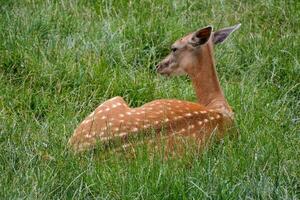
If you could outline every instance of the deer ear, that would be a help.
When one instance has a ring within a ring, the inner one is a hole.
[[[212,31],[212,26],[210,26],[200,29],[193,33],[192,38],[191,38],[189,43],[193,45],[193,46],[197,46],[205,44],[209,39],[211,35]]]
[[[241,26],[241,24],[237,24],[237,25],[230,27],[219,30],[213,33],[213,43],[216,44],[224,42],[229,35],[236,30]]]

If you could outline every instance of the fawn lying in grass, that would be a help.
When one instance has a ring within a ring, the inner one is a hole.
[[[239,28],[240,24],[213,32],[211,26],[206,27],[189,34],[178,40],[171,47],[171,53],[157,65],[157,72],[165,76],[187,74],[191,79],[198,99],[197,103],[171,99],[162,99],[153,101],[137,108],[130,108],[124,100],[120,97],[115,97],[106,101],[96,108],[76,129],[72,137],[70,138],[69,143],[76,152],[82,151],[93,148],[97,142],[101,142],[106,143],[118,139],[124,141],[123,146],[128,145],[127,138],[132,135],[141,134],[149,129],[153,130],[159,134],[164,129],[164,137],[171,139],[178,136],[189,136],[202,143],[208,139],[215,130],[218,138],[222,138],[226,129],[232,125],[233,119],[233,113],[225,98],[219,83],[215,67],[213,51],[213,46],[224,41],[231,33]]]

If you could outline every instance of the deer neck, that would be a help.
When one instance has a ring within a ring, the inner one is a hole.
[[[192,68],[193,72],[188,73],[192,81],[196,94],[199,103],[205,106],[210,109],[218,109],[223,111],[221,112],[232,113],[232,111],[227,102],[220,85],[214,63],[213,46],[210,40],[201,50],[200,55]]]

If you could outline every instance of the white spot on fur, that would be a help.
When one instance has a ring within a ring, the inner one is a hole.
[[[138,130],[139,129],[135,127],[133,128],[132,129],[133,132],[137,132]]]
[[[86,124],[90,122],[92,120],[90,119],[86,119],[88,120],[84,120],[82,123],[82,124]]]
[[[109,100],[110,101],[112,101],[117,99],[119,97],[114,97]]]
[[[119,114],[120,117],[124,117],[126,115],[122,114]]]
[[[144,128],[149,128],[150,126],[151,125],[148,124],[144,125]]]
[[[106,116],[102,116],[101,119],[106,119],[107,117]]]
[[[92,112],[89,116],[90,117],[92,117],[95,113],[96,112]]]
[[[191,116],[193,115],[190,113],[187,113],[184,115],[188,117]]]
[[[117,135],[120,137],[122,137],[128,134],[127,132],[123,132]]]
[[[204,119],[204,121],[206,124],[209,120],[208,119]]]
[[[206,114],[208,112],[206,111],[200,111],[201,114]]]
[[[189,124],[188,129],[192,129],[196,126],[193,125],[190,125]]]
[[[198,124],[201,125],[204,123],[202,121],[198,121]]]

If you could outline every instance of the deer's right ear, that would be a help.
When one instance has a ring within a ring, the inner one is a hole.
[[[193,33],[192,37],[189,42],[192,46],[197,46],[205,44],[209,39],[211,35],[212,31],[212,26],[210,26],[200,29]]]
[[[237,24],[237,25],[230,27],[219,30],[213,33],[213,43],[216,44],[224,42],[231,33],[240,28],[241,24]]]

